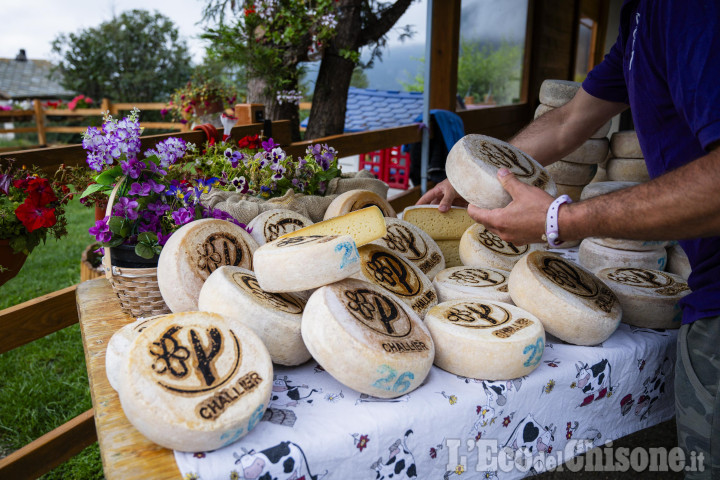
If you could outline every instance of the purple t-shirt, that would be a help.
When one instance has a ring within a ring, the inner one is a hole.
[[[583,84],[583,89],[591,95],[604,100],[627,103],[631,106],[634,123],[650,175],[654,178],[707,154],[711,145],[720,138],[720,2],[696,0],[624,0],[618,39],[604,61],[592,70]],[[692,268],[689,284],[692,292],[682,300],[683,323],[690,323],[700,318],[720,315],[720,236],[682,240],[680,244],[689,257]]]

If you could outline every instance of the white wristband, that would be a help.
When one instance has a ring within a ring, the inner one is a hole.
[[[557,241],[559,238],[559,207],[565,203],[572,203],[571,198],[567,195],[562,195],[553,201],[548,209],[546,216],[545,229],[545,238],[550,247],[557,247],[562,245],[563,241]]]

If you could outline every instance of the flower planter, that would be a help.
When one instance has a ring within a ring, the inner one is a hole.
[[[113,266],[129,268],[156,268],[158,263],[159,255],[157,255],[150,259],[138,256],[135,252],[135,245],[121,245],[117,247],[109,247]]]
[[[105,276],[101,260],[94,251],[99,248],[99,244],[94,243],[87,246],[81,255],[80,268],[80,281],[82,282],[93,279],[100,278]]]
[[[16,276],[24,264],[28,256],[22,252],[14,253],[8,239],[0,239],[0,286]]]

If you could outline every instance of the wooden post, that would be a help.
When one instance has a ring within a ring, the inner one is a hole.
[[[39,99],[34,99],[33,103],[35,114],[36,127],[37,127],[38,144],[41,146],[46,146],[47,142],[46,138],[45,123],[45,117],[41,102]]]
[[[108,112],[112,115],[116,115],[117,114],[117,110],[116,108],[113,112],[113,107],[109,99],[105,98],[104,97],[101,101],[101,108],[100,108],[102,112]]]
[[[237,120],[235,125],[246,125],[256,123],[262,123],[264,120],[264,104],[236,104],[234,110]]]
[[[429,101],[431,109],[443,109],[455,112],[457,101],[456,97],[457,91],[459,40],[461,0],[449,0],[444,2],[434,1],[433,6],[431,44],[431,58],[425,60],[430,62],[430,84],[431,88]]]

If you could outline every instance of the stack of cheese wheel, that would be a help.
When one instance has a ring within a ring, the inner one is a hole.
[[[371,243],[385,247],[403,256],[414,264],[432,280],[437,273],[445,269],[445,262],[443,254],[438,245],[427,233],[412,223],[396,218],[385,218],[387,235]]]
[[[447,213],[440,212],[437,205],[419,205],[406,208],[403,213],[404,220],[418,227],[430,236],[435,241],[442,252],[446,267],[458,266],[462,265],[459,254],[459,243],[463,234],[474,222],[468,214],[466,208],[453,206]]]
[[[460,259],[465,266],[498,268],[505,271],[510,272],[519,259],[530,252],[538,249],[540,245],[534,244],[517,246],[503,240],[497,235],[489,231],[484,225],[474,224],[466,230],[461,238],[459,246]]]
[[[249,432],[257,425],[266,410],[272,392],[273,370],[270,355],[260,339],[250,328],[217,314],[206,312],[184,312],[164,316],[156,319],[136,336],[129,347],[121,369],[119,396],[125,415],[135,428],[152,441],[164,447],[181,451],[209,451],[228,445]]]
[[[579,201],[580,194],[584,186],[591,182],[595,176],[599,165],[605,161],[609,150],[609,142],[607,138],[610,128],[611,122],[609,121],[599,129],[584,143],[579,148],[563,158],[546,167],[548,172],[557,185],[558,195],[567,194],[575,201]],[[540,90],[540,104],[536,110],[535,119],[546,113],[569,102],[581,87],[581,83],[562,80],[545,80],[542,84]]]
[[[596,276],[582,267],[551,252],[535,251],[524,257],[517,263],[510,274],[509,291],[515,304],[538,317],[543,324],[545,331],[566,342],[578,345],[595,345],[604,341],[617,329],[622,313],[622,308],[612,290]]]
[[[647,182],[650,178],[636,132],[632,130],[614,132],[610,141],[610,146],[612,157],[608,160],[606,168],[608,180],[613,181]]]
[[[340,195],[333,200],[328,207],[324,215],[324,220],[326,220],[346,214],[355,211],[372,206],[378,207],[382,212],[384,217],[396,217],[396,213],[388,201],[372,191],[364,190],[351,190]]]
[[[359,392],[383,398],[392,398],[411,392],[421,384],[430,370],[435,354],[433,341],[426,327],[412,309],[384,290],[367,282],[353,279],[348,279],[317,289],[310,298],[304,311],[301,329],[305,344],[315,360],[339,382]]]
[[[463,299],[444,302],[432,308],[424,320],[432,336],[436,349],[435,364],[448,372],[466,377],[490,380],[509,380],[529,374],[538,366],[543,354],[545,342],[545,334],[541,322],[534,316],[528,312],[510,304],[479,299]]]
[[[301,338],[300,327],[305,300],[296,294],[267,292],[260,288],[255,275],[252,271],[238,267],[223,266],[211,274],[205,282],[200,293],[198,304],[199,310],[221,314],[251,328],[265,344],[274,363],[287,366],[300,365],[311,358]]]
[[[446,302],[450,300],[473,298],[479,298],[507,303],[513,303],[508,290],[508,284],[509,272],[485,267],[475,267],[461,266],[448,268],[437,274],[432,281],[440,302]]]
[[[252,220],[248,225],[251,235],[260,246],[272,241],[288,233],[294,232],[300,229],[313,224],[310,219],[294,211],[287,209],[272,209],[261,213]]]
[[[666,270],[671,273],[678,275],[687,281],[692,270],[687,255],[679,244],[674,244],[667,248],[668,257],[667,258],[667,266]]]
[[[622,322],[631,325],[647,328],[679,328],[681,324],[682,311],[678,304],[679,299],[690,293],[688,285],[682,277],[660,271],[636,268],[612,268],[602,270],[597,274],[616,294],[622,306],[623,315]]]

